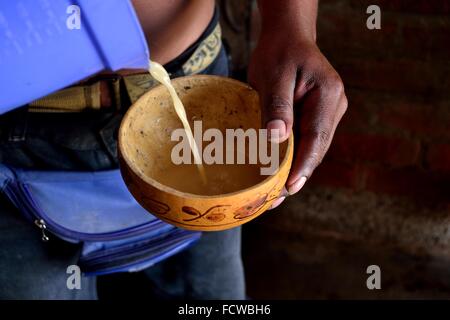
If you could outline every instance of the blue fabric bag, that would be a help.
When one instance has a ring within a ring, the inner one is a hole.
[[[48,233],[70,242],[84,244],[78,264],[86,275],[96,275],[129,271],[138,271],[148,267],[184,249],[200,238],[201,233],[184,230],[168,224],[151,215],[136,202],[127,189],[118,170],[95,172],[34,171],[13,168],[0,164],[0,189],[29,220],[42,230],[43,241],[48,240]]]
[[[2,90],[0,97],[0,115],[29,102],[49,94],[88,77],[104,69],[115,71],[123,68],[147,69],[150,55],[145,36],[130,0],[24,0],[16,1],[0,0],[0,86]],[[79,25],[74,28],[70,23],[78,19]]]

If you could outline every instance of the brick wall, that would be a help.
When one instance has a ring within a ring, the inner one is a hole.
[[[446,202],[450,200],[450,0],[417,1],[395,0],[370,1],[362,0],[321,0],[317,38],[319,46],[341,75],[345,83],[349,100],[349,110],[337,132],[334,142],[326,159],[312,180],[315,184],[415,197],[419,196],[428,200]],[[382,10],[382,30],[369,30],[364,26],[368,16],[364,10],[371,4],[378,4]]]
[[[450,298],[450,44],[450,0],[321,0],[318,22],[318,42],[321,49],[342,76],[349,101],[349,108],[336,134],[328,155],[298,196],[288,198],[282,206],[245,225],[243,255],[246,268],[249,296],[256,298],[385,298]],[[367,265],[378,264],[382,271],[382,290],[369,291],[365,285]],[[382,11],[382,30],[366,29],[366,8],[372,4],[378,4]],[[257,33],[257,23],[253,23],[253,38]]]

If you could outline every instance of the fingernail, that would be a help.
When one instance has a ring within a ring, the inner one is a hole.
[[[307,179],[306,177],[302,177],[299,179],[291,185],[288,189],[289,194],[292,195],[296,193],[301,190],[305,183]]]
[[[273,142],[280,142],[280,141],[286,134],[286,125],[284,121],[283,120],[275,119],[277,120],[272,120],[267,123],[266,127],[268,131],[269,140]]]
[[[273,202],[270,208],[268,209],[270,210],[275,208],[279,206],[285,199],[285,197],[281,197],[279,198]]]

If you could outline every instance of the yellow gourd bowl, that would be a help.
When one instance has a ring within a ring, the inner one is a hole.
[[[256,184],[230,193],[210,195],[202,195],[179,191],[154,179],[168,169],[163,164],[171,160],[171,151],[176,142],[170,140],[173,129],[182,127],[173,107],[168,90],[162,86],[157,86],[146,93],[131,106],[122,121],[119,132],[119,157],[122,176],[129,190],[136,200],[149,212],[166,222],[185,229],[207,231],[214,231],[232,228],[248,222],[266,211],[278,197],[286,182],[293,158],[293,137],[280,145],[279,169],[272,175],[261,177]],[[192,126],[192,118],[201,119],[203,123],[203,130],[210,128],[217,128],[222,131],[226,129],[249,128],[259,129],[261,109],[257,92],[247,85],[235,80],[218,76],[196,75],[174,79],[173,84],[183,103]],[[242,164],[238,170],[248,170],[247,165]],[[179,179],[190,179],[180,175]],[[227,165],[223,165],[223,170],[227,170]]]

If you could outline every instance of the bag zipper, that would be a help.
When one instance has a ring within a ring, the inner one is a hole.
[[[132,236],[137,236],[156,229],[166,223],[158,219],[132,227],[118,231],[95,234],[83,233],[70,230],[57,224],[44,213],[40,211],[38,213],[38,207],[30,196],[30,193],[26,185],[15,182],[9,182],[5,189],[9,197],[15,200],[17,206],[23,210],[31,221],[42,231],[42,241],[50,241],[45,231],[46,231],[58,237],[70,242],[89,241],[107,241],[118,240]],[[15,188],[17,192],[13,192]],[[12,188],[9,186],[14,185]]]
[[[34,222],[37,227],[41,229],[42,234],[42,238],[41,238],[43,242],[47,242],[49,241],[49,237],[47,236],[45,232],[47,228],[44,220],[42,219],[36,219]]]
[[[168,242],[164,237],[156,241],[150,241],[147,243],[138,245],[138,249],[134,248],[129,250],[125,250],[118,254],[109,255],[107,254],[102,255],[95,258],[85,257],[81,258],[79,262],[83,272],[87,275],[100,275],[129,270],[131,266],[137,266],[149,260],[153,260],[154,264],[164,259],[165,257],[170,256],[191,245],[200,238],[201,232],[196,232],[192,233],[185,230],[177,231],[179,237]],[[158,254],[154,253],[158,251],[154,248],[160,248],[163,241],[165,246],[170,248]],[[185,233],[180,235],[179,233]]]
[[[89,261],[94,264],[97,261],[101,261],[104,257],[113,258],[122,256],[123,254],[127,254],[127,255],[139,252],[149,244],[154,245],[149,248],[154,248],[154,250],[159,250],[161,246],[177,242],[184,237],[188,237],[196,233],[200,234],[199,232],[195,232],[179,229],[177,229],[168,235],[167,230],[165,234],[161,234],[151,239],[144,239],[131,245],[127,244],[120,246],[108,249],[103,250],[98,252],[94,252],[83,256],[82,260]],[[176,228],[173,226],[172,230]]]

